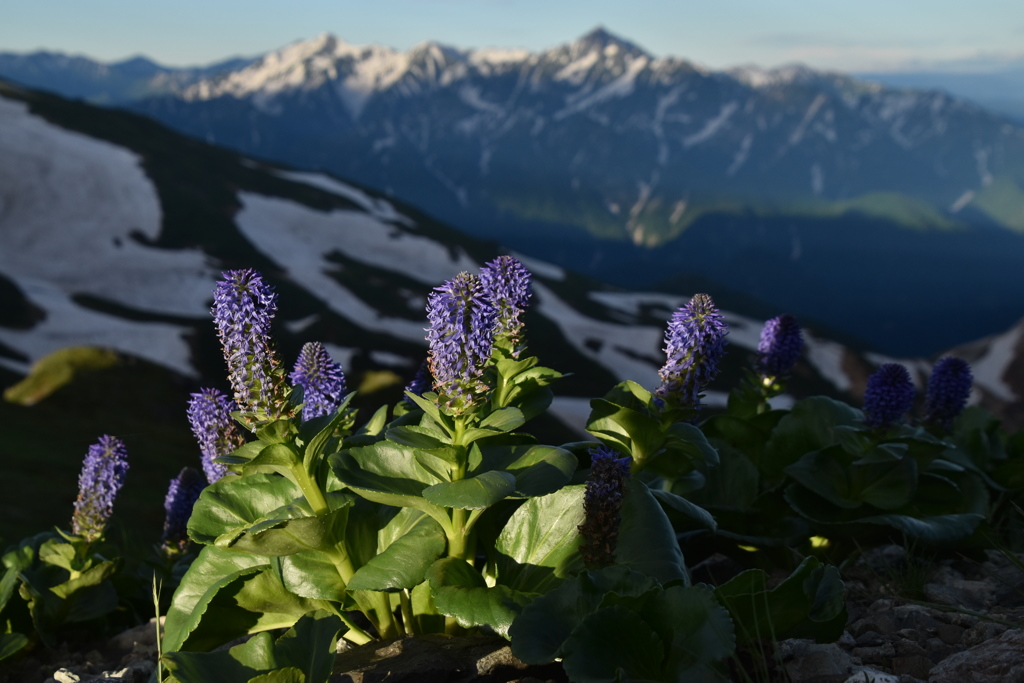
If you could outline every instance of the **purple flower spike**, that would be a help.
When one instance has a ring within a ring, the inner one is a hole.
[[[584,498],[585,521],[578,528],[584,540],[579,550],[586,565],[591,568],[600,568],[613,564],[621,518],[620,514],[624,495],[627,489],[630,476],[630,458],[622,457],[608,446],[599,446],[591,451],[591,471],[586,483]]]
[[[164,502],[165,518],[161,543],[162,550],[169,555],[183,552],[188,544],[187,525],[195,503],[207,483],[202,474],[192,467],[184,467],[178,476],[171,480]]]
[[[128,466],[126,449],[122,441],[112,436],[104,435],[99,438],[98,442],[90,447],[84,460],[79,479],[79,494],[74,506],[72,521],[72,533],[93,542],[102,537],[111,514],[114,501],[118,492],[122,486]]]
[[[513,345],[517,344],[523,328],[521,317],[527,307],[532,293],[530,288],[532,275],[518,260],[511,256],[503,255],[483,266],[479,274],[484,291],[496,309],[495,335],[508,335],[513,341]]]
[[[880,366],[876,372],[869,377],[864,398],[865,423],[873,427],[887,426],[899,422],[912,406],[916,393],[909,373],[903,365],[896,363],[887,363]]]
[[[434,387],[448,409],[456,415],[469,411],[489,388],[482,380],[485,365],[490,357],[493,343],[495,310],[485,295],[478,276],[463,271],[428,296],[427,313],[430,324],[428,331],[429,352],[428,361],[434,380]]]
[[[964,360],[953,357],[944,357],[935,364],[927,386],[925,405],[925,420],[948,430],[951,426],[953,421],[963,410],[970,395],[973,379],[969,364]]]
[[[276,295],[270,286],[264,283],[260,274],[252,269],[224,271],[224,279],[217,283],[212,311],[229,372],[229,378],[237,404],[245,411],[261,413],[268,418],[275,418],[284,402],[284,392],[273,372],[279,363],[272,349],[270,338],[271,321],[276,311]]]
[[[308,342],[302,346],[299,357],[289,378],[292,384],[303,388],[303,401],[302,420],[308,420],[317,417],[333,414],[347,394],[346,380],[341,366],[332,359],[321,342]]]
[[[425,360],[419,367],[415,375],[405,387],[403,391],[419,396],[426,392],[431,390],[432,384],[428,362]],[[407,395],[403,400],[408,401]]]
[[[695,408],[699,407],[699,397],[701,390],[718,374],[718,365],[723,355],[726,343],[727,325],[708,294],[695,294],[687,304],[676,311],[669,322],[665,336],[665,350],[667,361],[659,372],[663,384],[654,392],[659,398],[674,401],[680,405]]]
[[[225,475],[227,469],[225,465],[214,462],[215,458],[231,453],[245,442],[244,436],[231,415],[237,408],[234,402],[222,392],[213,388],[204,388],[198,393],[192,394],[187,411],[187,415],[193,432],[200,446],[203,470],[209,483],[213,483]]]
[[[803,340],[800,325],[792,315],[784,314],[766,321],[762,330],[758,346],[758,367],[763,377],[774,378],[788,375],[799,358],[803,348]]]

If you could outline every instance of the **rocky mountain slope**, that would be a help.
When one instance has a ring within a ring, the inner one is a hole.
[[[60,69],[53,55],[0,55],[0,74],[71,93],[54,74],[86,72],[93,99],[130,107],[192,136],[255,156],[352,179],[389,197],[403,199],[462,230],[619,286],[683,293],[697,287],[726,289],[820,322],[864,346],[889,353],[922,355],[1008,328],[1024,313],[1024,296],[1015,285],[1024,251],[1024,130],[1012,121],[942,92],[884,88],[846,76],[803,69],[710,71],[678,57],[657,58],[600,28],[574,42],[541,52],[458,49],[426,42],[404,53],[377,45],[355,46],[328,34],[256,58],[191,70],[154,73],[150,64],[127,86],[128,64]]]
[[[214,284],[223,268],[259,267],[281,292],[279,341],[287,356],[307,339],[325,340],[344,366],[354,372],[389,371],[399,378],[411,377],[425,353],[425,298],[430,289],[461,270],[471,270],[505,250],[497,244],[467,237],[412,208],[327,174],[298,171],[245,158],[183,137],[145,119],[4,85],[0,93],[0,236],[8,247],[0,252],[0,364],[21,374],[44,355],[73,344],[106,347],[147,360],[188,378],[220,378],[220,360],[207,314]],[[535,274],[535,301],[529,319],[532,344],[548,364],[577,375],[566,385],[566,396],[593,397],[624,378],[655,386],[665,320],[689,296],[621,290],[596,283],[560,267],[519,254]],[[812,332],[804,366],[793,387],[798,394],[822,390],[856,395],[868,368],[886,357],[855,352]],[[1018,328],[964,348],[992,397],[1014,400],[1011,378]],[[729,386],[756,346],[761,321],[743,313],[727,313],[733,352],[721,386]],[[710,403],[723,400],[723,394],[711,392]]]

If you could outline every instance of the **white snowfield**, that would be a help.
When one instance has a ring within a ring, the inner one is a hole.
[[[240,232],[260,251],[287,272],[288,277],[318,298],[331,310],[363,329],[389,334],[408,342],[425,343],[425,322],[383,316],[327,274],[341,267],[325,258],[333,252],[338,252],[354,260],[411,277],[430,285],[438,285],[463,270],[476,271],[478,267],[461,249],[455,258],[441,245],[429,239],[409,234],[398,227],[361,212],[337,210],[324,213],[287,200],[243,192],[238,194],[242,207],[235,219]]]
[[[47,313],[46,321],[27,331],[0,329],[0,341],[34,360],[57,348],[74,344],[100,343],[144,358],[155,359],[187,375],[192,373],[181,328],[171,325],[129,321],[82,308],[69,299],[73,295],[91,295],[131,308],[152,313],[191,317],[206,316],[216,275],[201,251],[157,249],[143,245],[131,235],[153,240],[159,236],[162,217],[157,191],[142,170],[140,158],[126,149],[57,127],[30,112],[25,104],[0,97],[0,239],[5,246],[0,252],[0,273],[17,284],[33,304]],[[60,240],[52,239],[59,230]]]

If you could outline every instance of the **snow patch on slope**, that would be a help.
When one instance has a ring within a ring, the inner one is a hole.
[[[48,313],[46,321],[27,331],[6,332],[8,343],[34,360],[58,347],[74,344],[101,343],[117,350],[155,360],[187,374],[193,373],[177,326],[123,321],[81,308],[69,297],[73,295],[89,295],[134,309],[174,316],[206,318],[217,274],[201,251],[160,249],[139,242],[159,238],[162,216],[156,189],[142,170],[139,157],[126,149],[54,126],[41,117],[30,114],[26,105],[0,97],[0,238],[5,246],[0,252],[0,272],[15,282],[33,303]],[[177,342],[156,342],[154,330],[171,331]]]
[[[329,176],[319,173],[277,170],[272,172],[278,177],[316,187],[349,200],[355,203],[372,216],[380,220],[411,226],[415,225],[414,221],[395,210],[392,204],[382,199],[372,197],[363,191]]]
[[[287,272],[290,278],[320,299],[333,311],[365,329],[390,334],[405,341],[425,344],[424,323],[384,316],[328,275],[339,267],[325,258],[332,252],[339,252],[354,260],[420,280],[436,286],[463,270],[476,271],[477,265],[460,250],[454,259],[445,247],[429,239],[412,235],[362,212],[336,210],[326,213],[316,211],[291,201],[248,193],[239,193],[242,210],[236,215],[236,223],[243,234],[255,247]]]
[[[591,319],[579,313],[542,284],[534,282],[533,289],[536,296],[535,308],[557,325],[565,339],[581,354],[609,370],[620,381],[630,379],[645,387],[654,388],[659,384],[658,370],[661,364],[662,353],[660,349],[663,331],[653,327],[630,325],[619,325]],[[650,357],[649,361],[640,358]]]
[[[714,136],[726,123],[739,106],[738,102],[729,102],[722,106],[718,114],[707,121],[702,129],[684,138],[683,143],[684,147],[688,148],[698,144],[704,142]]]
[[[189,376],[197,375],[190,360],[191,351],[183,336],[191,329],[170,324],[136,322],[86,309],[74,303],[66,292],[44,280],[22,279],[19,284],[28,299],[47,313],[47,318],[29,330],[11,329],[0,327],[0,342],[27,356],[33,362],[53,352],[72,346],[91,346],[107,348],[139,357]],[[23,365],[6,359],[0,359],[4,365],[18,372],[27,373],[31,363]]]

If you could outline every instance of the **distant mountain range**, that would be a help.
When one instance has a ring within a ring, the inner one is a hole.
[[[697,287],[728,292],[750,310],[793,313],[815,321],[855,345],[892,354],[923,355],[1009,328],[1024,312],[1019,276],[1024,259],[1024,128],[971,102],[937,91],[891,89],[843,75],[800,69],[710,71],[680,58],[656,58],[600,28],[570,44],[537,53],[511,50],[462,50],[427,42],[405,53],[378,46],[354,46],[328,34],[252,59],[233,60],[202,69],[174,70],[138,59],[107,66],[50,54],[0,55],[0,74],[19,82],[144,113],[185,134],[259,158],[325,171],[412,204],[462,230],[614,284],[683,294]]]

